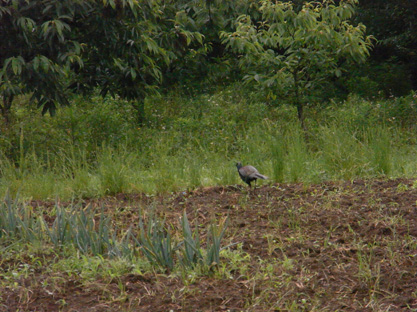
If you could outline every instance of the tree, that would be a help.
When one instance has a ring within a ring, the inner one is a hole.
[[[351,61],[359,63],[364,61],[369,54],[371,43],[371,37],[365,35],[365,26],[361,24],[354,26],[349,22],[354,13],[355,0],[342,1],[337,5],[331,0],[326,0],[319,2],[304,3],[300,11],[295,11],[292,2],[285,3],[273,1],[263,0],[259,9],[263,19],[255,25],[250,16],[245,15],[238,17],[236,31],[232,33],[223,32],[221,36],[223,40],[231,50],[240,54],[240,67],[246,71],[244,79],[246,83],[252,83],[264,89],[273,96],[289,97],[297,109],[299,121],[305,130],[304,110],[309,94],[325,80],[332,76],[340,76],[342,72],[341,65],[345,62]]]
[[[80,1],[68,7],[67,2],[62,3],[50,1],[48,4],[40,1],[9,1],[5,0],[0,8],[0,39],[1,43],[0,60],[2,67],[0,71],[0,93],[3,99],[1,111],[7,122],[13,100],[16,95],[28,93],[32,94],[32,102],[37,100],[39,106],[43,108],[43,112],[49,111],[53,113],[56,101],[62,104],[67,104],[64,90],[65,78],[68,73],[67,68],[71,62],[78,62],[82,64],[79,55],[81,49],[80,44],[67,38],[70,28],[68,21],[73,20],[75,16],[75,8],[81,12],[87,12],[89,5]]]
[[[192,45],[190,51],[175,61],[171,63],[167,77],[173,81],[177,82],[179,77],[185,83],[201,79],[212,78],[229,78],[231,58],[226,50],[219,37],[220,31],[232,31],[235,19],[242,14],[253,14],[257,12],[258,4],[259,0],[231,0],[227,1],[217,0],[169,0],[164,3],[170,3],[170,7],[174,10],[178,22],[180,22],[183,28],[199,33],[204,36],[204,44],[198,46]]]
[[[32,94],[31,100],[45,111],[53,114],[58,104],[67,104],[69,91],[87,92],[97,89],[103,94],[118,95],[131,101],[138,113],[138,121],[143,121],[144,115],[143,100],[146,95],[155,92],[162,79],[162,68],[181,55],[176,49],[176,43],[181,40],[187,45],[194,41],[202,42],[202,35],[183,29],[174,16],[165,15],[166,8],[163,1],[129,0],[68,0],[64,1],[56,0],[4,0],[0,10],[0,38],[2,45],[0,52],[0,91],[3,102],[0,109],[7,122],[14,97],[19,94]]]

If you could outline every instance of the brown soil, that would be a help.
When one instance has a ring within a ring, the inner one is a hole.
[[[265,186],[249,192],[244,186],[212,187],[161,196],[122,194],[114,197],[84,202],[98,207],[104,204],[120,225],[134,225],[139,222],[138,208],[155,207],[155,211],[176,226],[185,209],[192,224],[198,224],[204,237],[204,232],[213,221],[228,216],[229,221],[223,244],[240,243],[231,247],[242,260],[238,263],[224,258],[226,275],[204,275],[188,282],[178,276],[158,273],[128,274],[109,282],[101,280],[82,282],[80,277],[59,272],[55,274],[56,285],[44,286],[50,276],[45,276],[46,268],[41,267],[30,275],[22,278],[12,287],[0,279],[0,311],[248,311],[410,311],[417,308],[417,190],[412,187],[414,180],[398,179],[385,181],[358,181],[310,185],[296,184]],[[48,207],[53,203],[33,202],[34,207]],[[2,270],[6,270],[12,265],[6,261],[0,262]]]

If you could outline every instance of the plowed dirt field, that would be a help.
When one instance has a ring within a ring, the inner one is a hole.
[[[259,187],[250,191],[242,186],[233,186],[204,188],[166,195],[148,196],[141,194],[120,194],[114,197],[84,201],[83,205],[103,206],[120,228],[138,225],[140,210],[152,209],[175,229],[179,227],[179,220],[185,210],[192,224],[199,226],[204,241],[208,225],[227,216],[228,224],[222,246],[232,245],[221,254],[222,261],[216,273],[184,277],[174,273],[170,274],[155,270],[141,273],[131,271],[109,280],[98,278],[88,281],[80,276],[52,270],[47,267],[59,259],[58,254],[38,255],[44,265],[11,284],[0,278],[0,311],[413,311],[417,311],[417,190],[413,186],[414,180],[398,179],[394,180],[362,180],[346,182],[331,182],[314,185],[294,184],[279,184]],[[54,203],[33,201],[31,206],[47,211]],[[9,260],[0,262],[4,273],[17,265]],[[25,265],[25,258],[20,258],[21,265]]]

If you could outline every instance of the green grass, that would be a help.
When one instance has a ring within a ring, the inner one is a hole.
[[[203,186],[226,185],[240,183],[235,166],[236,160],[253,165],[262,173],[272,178],[267,182],[314,182],[382,176],[413,176],[417,169],[417,162],[411,114],[415,97],[409,96],[400,101],[396,99],[372,103],[353,97],[342,103],[333,103],[326,107],[312,107],[307,110],[307,122],[309,130],[307,135],[300,129],[294,107],[283,104],[278,107],[269,107],[255,100],[238,85],[191,97],[184,96],[175,91],[165,97],[149,99],[146,104],[147,124],[139,128],[135,123],[134,113],[128,104],[120,100],[95,97],[91,99],[75,98],[73,106],[61,109],[56,117],[40,117],[37,112],[19,110],[14,128],[7,129],[0,136],[0,194],[8,190],[14,195],[18,192],[22,198],[68,200],[72,198],[98,197],[120,193],[135,193],[142,192],[150,194],[175,191]],[[402,117],[403,111],[396,112],[391,106],[401,101],[401,109],[407,108],[407,123],[394,118],[396,114]]]

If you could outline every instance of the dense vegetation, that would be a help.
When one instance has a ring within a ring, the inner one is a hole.
[[[236,309],[301,311],[306,310],[330,311],[350,307],[355,310],[411,307],[416,294],[407,277],[416,266],[415,247],[415,183],[411,180],[417,171],[416,142],[417,107],[416,6],[408,1],[323,1],[168,0],[86,0],[4,0],[0,6],[0,195],[6,198],[0,205],[0,286],[0,307],[26,308],[33,300],[31,293],[46,291],[51,284],[62,290],[51,306],[38,306],[46,310],[67,309],[66,297],[85,309],[90,303],[79,303],[66,281],[73,278],[78,292],[101,280],[97,293],[108,293],[109,310],[134,310],[149,299],[149,310],[172,310],[180,299],[185,310],[193,304],[182,298],[194,298],[203,310],[205,301],[193,295],[193,283],[205,291],[205,282],[239,287]],[[270,178],[255,192],[241,186],[235,165],[237,161],[255,166]],[[161,286],[182,290],[159,304],[152,295],[161,292]],[[128,290],[129,285],[148,282],[149,274],[156,291]],[[400,279],[408,301],[404,304],[395,290]],[[334,269],[330,280],[315,260]],[[374,178],[388,180],[385,184],[373,183]],[[351,290],[343,290],[348,276]],[[333,287],[322,286],[325,278]],[[347,258],[352,265],[340,266]],[[117,283],[118,291],[108,285]],[[367,237],[369,229],[376,235]]]
[[[416,101],[415,95],[397,99],[380,100],[374,103],[353,96],[343,103],[335,103],[309,108],[307,121],[308,137],[298,125],[295,106],[284,104],[277,108],[270,107],[257,100],[257,93],[249,93],[238,84],[227,88],[223,88],[191,97],[180,95],[178,91],[156,98],[151,98],[146,102],[147,126],[138,127],[130,105],[120,105],[121,100],[103,99],[97,96],[87,100],[81,97],[74,99],[74,105],[59,110],[55,117],[41,116],[35,111],[20,109],[16,112],[17,126],[13,128],[12,142],[3,134],[0,143],[3,148],[1,167],[2,178],[0,188],[3,192],[9,188],[14,195],[18,191],[23,197],[46,198],[96,197],[123,192],[139,192],[152,193],[192,188],[200,186],[235,184],[239,181],[234,165],[237,160],[254,164],[272,178],[272,182],[318,182],[323,180],[346,179],[364,177],[413,175],[416,169],[414,132]]]
[[[256,86],[266,101],[275,104],[283,99],[291,100],[297,105],[301,121],[303,104],[338,96],[344,98],[352,91],[371,98],[380,90],[385,96],[406,94],[415,84],[415,62],[412,56],[416,41],[414,34],[413,6],[407,7],[402,3],[387,5],[380,1],[370,1],[359,6],[360,14],[354,19],[356,0],[328,1],[300,4],[299,0],[292,3],[275,3],[268,1],[173,1],[134,1],[130,0],[110,1],[29,1],[10,0],[2,2],[0,9],[1,26],[0,74],[1,112],[7,123],[14,98],[21,94],[30,94],[30,103],[35,103],[45,112],[54,113],[57,105],[67,105],[71,94],[98,92],[102,95],[120,96],[132,103],[138,123],[145,122],[144,101],[146,97],[168,88],[174,84],[189,85],[208,77],[212,82],[243,78]],[[367,65],[358,68],[355,63],[362,62],[368,54],[373,35],[379,35],[371,61]],[[239,68],[235,60],[242,55]],[[264,67],[272,68],[270,73],[265,73]],[[365,32],[367,23],[372,31]],[[392,22],[391,28],[387,27],[387,21]],[[383,28],[388,32],[376,31]]]

